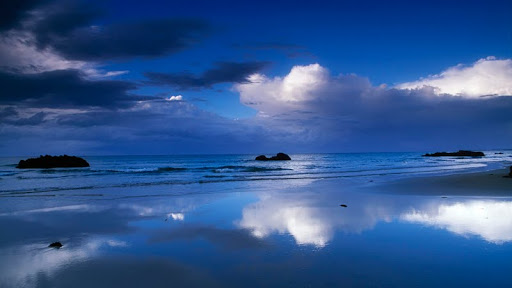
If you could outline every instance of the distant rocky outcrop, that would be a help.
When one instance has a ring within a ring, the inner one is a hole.
[[[432,157],[450,156],[454,156],[473,157],[482,157],[486,155],[482,152],[476,151],[460,150],[457,152],[438,152],[430,154],[428,153],[423,155],[423,156]]]
[[[262,161],[278,161],[287,160],[291,160],[291,159],[288,154],[283,153],[279,153],[275,156],[271,156],[273,157],[268,158],[264,155],[257,156],[255,159],[255,160]]]
[[[31,168],[48,168],[71,167],[88,167],[90,166],[88,162],[82,158],[74,156],[63,155],[61,156],[52,156],[48,155],[42,156],[42,155],[38,158],[30,158],[26,160],[20,160],[18,165],[15,167],[20,169]]]

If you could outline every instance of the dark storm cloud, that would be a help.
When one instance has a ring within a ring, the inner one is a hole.
[[[49,1],[47,0],[6,0],[1,2],[0,7],[0,31],[7,30],[15,26],[25,17],[27,12]]]
[[[90,3],[75,1],[55,1],[41,9],[40,10],[41,18],[29,19],[25,25],[25,28],[33,33],[36,38],[37,44],[40,48],[44,48],[50,46],[58,39],[65,39],[76,29],[89,26],[92,21],[102,15],[100,9]]]
[[[6,107],[0,110],[0,121],[4,119],[10,117],[19,115],[18,114],[18,113],[14,107]]]
[[[14,107],[10,106],[11,107],[6,107],[0,110],[0,124],[7,124],[17,126],[37,125],[41,124],[45,122],[45,118],[48,114],[44,112],[39,112],[32,115],[28,117],[20,117],[18,111]]]
[[[84,78],[80,71],[73,70],[60,70],[33,74],[17,74],[0,72],[0,87],[2,87],[2,92],[0,95],[0,104],[14,104],[38,107],[50,107],[54,108],[65,107],[85,106],[120,107],[130,105],[130,101],[134,100],[128,93],[128,91],[136,88],[134,84],[126,82],[109,80],[91,81]]]
[[[270,64],[267,62],[218,62],[213,69],[207,70],[198,76],[190,73],[166,73],[148,72],[144,74],[149,80],[148,84],[159,85],[166,85],[175,87],[181,89],[187,89],[210,88],[215,84],[226,83],[240,83],[245,82],[247,77],[250,75],[260,71]]]
[[[196,19],[145,19],[104,24],[100,16],[104,16],[103,11],[94,3],[83,1],[34,1],[3,1],[1,13],[0,31],[16,27],[16,33],[29,33],[34,36],[35,44],[39,50],[49,48],[69,60],[100,61],[114,59],[122,59],[134,57],[156,57],[177,52],[199,41],[209,33],[211,27],[206,22]]]
[[[42,29],[37,22],[33,31],[37,40],[37,45],[41,48],[50,47],[68,59],[91,61],[97,61],[135,57],[156,57],[177,52],[199,41],[208,33],[209,27],[204,21],[189,19],[160,19],[142,20],[135,22],[120,23],[104,26],[78,26],[87,23],[88,17],[94,13],[78,13],[77,17],[71,17],[67,13],[52,16],[42,21],[45,25]]]
[[[39,112],[29,117],[24,118],[20,118],[12,121],[8,120],[5,122],[8,124],[19,126],[34,125],[38,125],[45,122],[45,118],[47,114],[48,113],[43,112]]]

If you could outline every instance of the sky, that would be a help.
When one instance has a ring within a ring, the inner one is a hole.
[[[483,150],[512,148],[512,1],[506,1],[294,1],[129,1],[4,0],[0,7],[0,156],[15,156],[50,154],[75,154],[79,155],[253,153],[333,153],[356,152],[433,151],[465,149]]]

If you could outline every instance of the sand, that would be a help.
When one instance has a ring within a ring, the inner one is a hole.
[[[440,196],[471,196],[512,197],[512,178],[504,177],[510,171],[507,169],[496,170],[474,173],[460,174],[441,176],[433,176],[404,179],[393,181],[364,189],[378,190],[378,192],[397,194],[408,194]]]

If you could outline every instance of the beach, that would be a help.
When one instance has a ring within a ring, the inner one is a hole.
[[[0,12],[0,243],[0,288],[139,287],[380,287],[400,288],[463,287],[512,287],[512,1],[203,1],[3,0]]]
[[[438,196],[479,196],[484,197],[488,196],[501,197],[508,197],[512,196],[512,178],[508,177],[509,169],[499,169],[476,173],[468,173],[444,176],[430,177],[419,177],[387,183],[378,188],[381,191],[399,194],[409,194]]]
[[[225,165],[217,160],[198,158],[198,164],[186,170],[142,173],[137,163],[149,163],[146,157],[143,161],[126,159],[129,174],[112,173],[98,184],[100,162],[91,161],[96,168],[81,171],[23,171],[3,178],[4,183],[14,183],[6,177],[40,177],[29,181],[50,181],[41,190],[26,190],[23,183],[9,189],[2,187],[0,210],[0,287],[170,287],[441,287],[454,286],[477,287],[508,287],[512,285],[511,269],[512,243],[512,179],[504,178],[506,161],[487,165],[503,169],[486,169],[471,163],[464,169],[444,171],[453,164],[435,170],[414,166],[411,173],[396,174],[401,168],[387,163],[384,169],[359,172],[347,166],[344,170],[302,170],[326,156],[304,156],[302,162],[255,164],[243,157],[236,165]],[[203,182],[169,184],[169,177],[183,179],[188,172],[193,178],[204,165],[212,167],[202,176]],[[400,155],[385,159],[427,160]],[[59,249],[47,247],[56,240],[64,245]],[[340,160],[327,161],[326,167]],[[382,157],[369,155],[368,160]],[[240,175],[252,180],[239,180]],[[62,183],[58,190],[54,183]],[[204,176],[225,176],[214,178]]]

